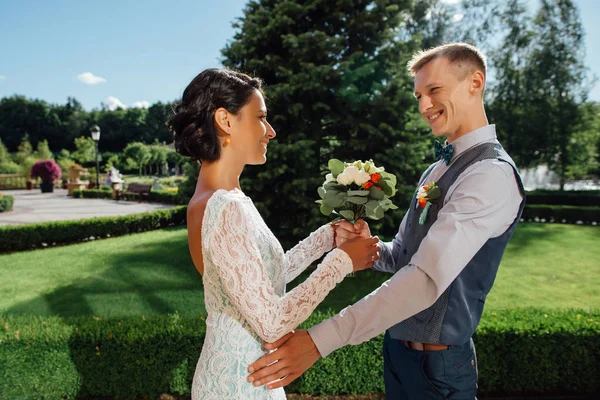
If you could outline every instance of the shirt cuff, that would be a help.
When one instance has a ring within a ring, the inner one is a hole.
[[[342,340],[336,329],[335,322],[330,318],[308,329],[308,331],[320,354],[324,358],[334,351],[342,347],[343,345]]]

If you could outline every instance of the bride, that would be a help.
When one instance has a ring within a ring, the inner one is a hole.
[[[226,69],[208,69],[199,74],[187,87],[168,124],[174,135],[176,150],[183,155],[202,162],[196,188],[187,210],[188,242],[194,265],[203,277],[207,315],[205,340],[193,379],[192,400],[255,399],[285,399],[284,389],[269,390],[264,386],[247,382],[247,367],[267,352],[261,348],[261,341],[275,342],[303,322],[332,289],[350,272],[369,268],[378,257],[377,238],[346,241],[336,248],[335,234],[331,225],[324,225],[286,253],[259,214],[252,201],[240,190],[239,177],[246,165],[265,164],[269,141],[277,135],[267,120],[267,111],[259,79]],[[313,273],[302,283],[286,294],[285,286],[324,253],[328,253]]]

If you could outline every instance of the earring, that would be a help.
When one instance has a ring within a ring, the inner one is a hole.
[[[231,143],[231,139],[230,138],[226,138],[225,140],[225,144],[226,146],[230,144]]]

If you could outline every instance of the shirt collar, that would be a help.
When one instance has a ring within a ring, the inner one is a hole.
[[[491,140],[496,139],[495,124],[490,124],[492,125],[487,125],[470,132],[462,136],[451,143],[453,147],[453,157],[455,157],[469,149],[481,143]]]

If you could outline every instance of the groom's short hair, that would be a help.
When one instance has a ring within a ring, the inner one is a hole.
[[[474,46],[460,42],[454,43],[446,44],[415,53],[407,65],[410,75],[414,77],[423,66],[431,61],[440,57],[445,57],[456,67],[456,71],[460,80],[466,79],[467,75],[478,70],[482,72],[485,78],[487,78],[487,65],[486,58],[481,51]]]

